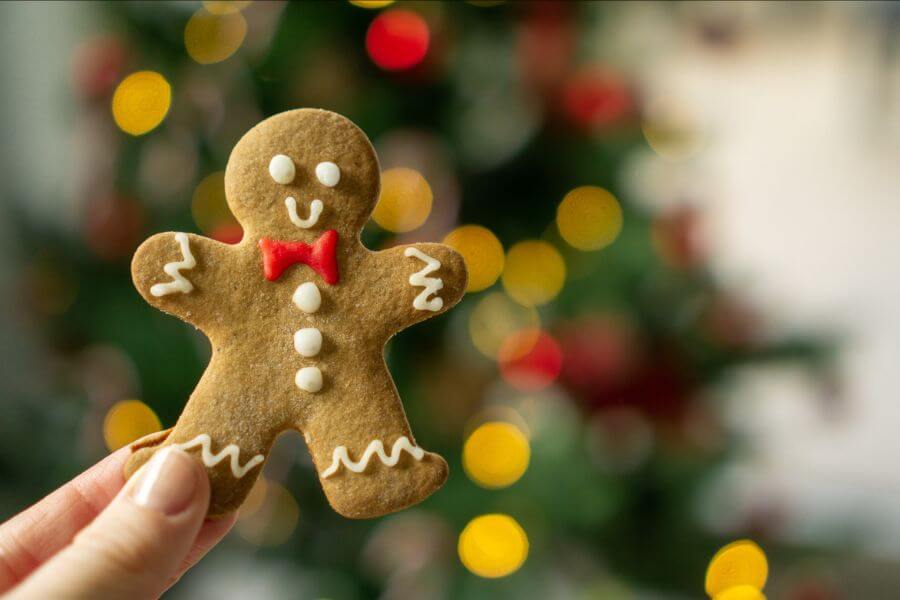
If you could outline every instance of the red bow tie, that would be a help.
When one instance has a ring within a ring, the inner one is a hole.
[[[337,283],[339,279],[336,251],[338,236],[336,230],[327,230],[312,244],[301,242],[281,241],[261,238],[258,243],[262,253],[263,259],[264,274],[267,280],[274,281],[278,279],[285,269],[297,263],[305,264],[320,274],[326,283],[333,285]]]

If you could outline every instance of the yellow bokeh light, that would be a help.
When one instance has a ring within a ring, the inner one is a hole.
[[[192,15],[185,27],[184,34],[185,48],[192,59],[201,64],[210,64],[220,62],[231,56],[243,43],[247,30],[247,23],[243,15],[238,11],[216,14],[201,8]]]
[[[201,231],[208,234],[225,225],[237,225],[236,221],[227,205],[224,186],[224,171],[218,171],[207,176],[198,184],[193,193],[191,207],[192,216]]]
[[[518,331],[525,330],[533,331],[539,329],[540,321],[537,311],[532,307],[523,306],[511,300],[507,295],[500,292],[495,292],[487,295],[477,304],[469,318],[469,332],[473,343],[478,350],[488,358],[496,359],[504,342],[509,336]]]
[[[714,600],[766,600],[765,595],[758,589],[750,585],[742,585],[738,586],[732,587],[714,596]]]
[[[203,0],[202,3],[203,7],[210,13],[219,15],[239,12],[246,8],[251,4],[251,0]]]
[[[718,551],[711,561],[706,572],[705,587],[707,593],[710,597],[717,598],[721,593],[738,586],[749,586],[761,591],[766,582],[768,574],[768,566],[765,554],[760,547],[750,540],[740,540],[727,545]]]
[[[502,272],[505,258],[502,245],[495,235],[487,228],[476,225],[464,225],[447,234],[443,242],[458,251],[463,257],[467,267],[469,277],[468,281],[467,292],[475,292],[483,290],[493,285],[497,280]]]
[[[413,169],[400,167],[387,170],[381,174],[381,192],[372,217],[379,226],[386,230],[399,233],[411,231],[421,226],[429,216],[431,210],[433,197],[429,184],[419,172]]]
[[[527,535],[520,525],[511,517],[501,514],[488,514],[477,517],[468,523],[459,536],[458,552],[463,565],[471,572],[481,577],[496,578],[508,576],[520,568],[527,558],[529,546]]]
[[[510,486],[520,479],[527,469],[530,457],[530,447],[527,437],[515,426],[510,423],[494,421],[480,425],[467,439],[463,448],[463,465],[468,476],[476,483],[483,487],[496,489]]]
[[[396,0],[348,0],[352,5],[363,8],[372,9],[376,9],[388,6]]]
[[[131,443],[140,438],[162,429],[160,421],[154,411],[144,403],[138,400],[123,400],[113,405],[107,413],[104,420],[103,429],[104,440],[109,450],[113,451]]]
[[[288,540],[295,530],[299,520],[299,507],[295,499],[285,487],[275,481],[266,481],[260,490],[254,489],[251,496],[254,492],[257,496],[253,501],[256,506],[249,512],[242,508],[236,527],[239,534],[250,543],[260,546],[273,546],[283,543]],[[264,496],[260,501],[259,495]]]
[[[593,186],[582,186],[572,190],[564,197],[557,210],[557,227],[564,240],[578,250],[596,250],[606,247],[614,241],[622,229],[623,219],[621,207],[615,197],[605,189]]]
[[[141,71],[128,75],[117,87],[112,98],[112,111],[115,122],[120,129],[134,136],[145,134],[159,125],[165,117],[171,104],[171,86],[161,74],[153,71]]]
[[[558,250],[548,242],[537,240],[527,240],[514,245],[509,250],[502,275],[502,282],[508,294],[519,303],[526,306],[542,305],[552,300],[561,290],[565,281],[566,269],[564,261]]]

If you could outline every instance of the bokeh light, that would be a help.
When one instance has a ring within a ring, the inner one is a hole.
[[[507,255],[502,276],[503,285],[509,295],[518,302],[527,306],[542,305],[552,300],[561,290],[565,281],[566,269],[564,261],[558,250],[549,243],[539,240],[526,240],[511,247]]]
[[[463,447],[463,465],[467,474],[474,482],[483,487],[496,489],[510,486],[520,479],[527,469],[530,458],[530,449],[529,442],[525,434],[513,424],[507,422],[493,421],[482,424],[468,437]]]
[[[237,10],[229,12],[214,13],[201,8],[192,15],[185,27],[184,34],[185,48],[192,59],[201,64],[210,64],[220,62],[226,59],[236,52],[243,42],[247,32],[247,22],[243,15]]]
[[[603,68],[589,67],[577,73],[566,82],[562,94],[562,104],[569,118],[577,125],[591,129],[601,129],[622,121],[631,111],[633,103],[626,79],[618,74]]]
[[[202,5],[209,13],[218,15],[236,13],[246,8],[251,4],[251,0],[203,0]]]
[[[507,295],[501,292],[495,292],[487,295],[475,306],[469,318],[469,333],[474,346],[485,356],[492,359],[496,359],[503,342],[512,334],[518,331],[537,331],[541,320],[535,308],[524,306],[512,301]]]
[[[464,225],[454,230],[445,236],[443,242],[458,251],[463,257],[468,270],[468,281],[467,292],[475,292],[483,290],[493,285],[499,277],[503,269],[505,257],[502,245],[495,235],[487,228],[477,225]]]
[[[477,517],[469,522],[459,536],[458,551],[460,559],[465,567],[474,574],[486,578],[498,578],[507,576],[518,570],[527,559],[529,544],[525,531],[512,517],[502,514],[488,514]]]
[[[536,391],[546,388],[556,380],[562,368],[562,352],[558,343],[547,333],[537,330],[523,330],[509,335],[499,348],[498,359],[502,377],[511,386],[522,391]]]
[[[729,588],[714,597],[714,600],[766,600],[765,595],[758,589],[750,585],[741,585]]]
[[[384,171],[381,176],[381,192],[372,217],[379,226],[386,230],[399,233],[411,231],[421,226],[427,219],[431,211],[433,196],[429,184],[419,172],[413,169],[399,167]]]
[[[238,532],[246,541],[258,546],[273,546],[281,544],[287,541],[293,533],[299,520],[299,507],[295,499],[284,486],[274,481],[267,481],[258,485],[263,489],[254,489],[251,494],[256,496],[252,501],[249,512],[243,507],[235,527]]]
[[[622,229],[623,219],[621,207],[615,197],[608,191],[600,187],[592,186],[581,186],[567,193],[558,207],[556,220],[559,233],[567,243],[580,250],[596,250],[606,247],[614,241]]]
[[[705,584],[706,593],[711,597],[720,600],[723,593],[733,588],[741,586],[748,586],[760,591],[764,587],[768,576],[768,566],[766,557],[760,546],[749,540],[740,540],[727,545],[719,550],[711,560],[706,573]],[[753,596],[744,596],[739,592],[735,592],[735,598],[753,598]]]
[[[125,132],[135,136],[144,134],[152,130],[160,124],[168,112],[171,102],[171,87],[162,75],[153,71],[140,71],[127,76],[117,87],[112,98],[112,113],[117,126]]]
[[[233,232],[235,227],[240,231],[240,227],[227,205],[224,186],[224,171],[218,171],[206,176],[196,187],[192,196],[191,209],[192,215],[198,227],[203,233],[211,235],[215,232]],[[240,235],[236,239],[240,241]]]
[[[391,71],[407,70],[421,63],[428,50],[430,39],[429,29],[424,20],[417,14],[406,10],[391,10],[378,15],[372,22],[366,34],[366,49],[373,62],[383,69]]]
[[[348,0],[352,5],[363,8],[370,9],[376,9],[385,7],[393,4],[396,0]]]
[[[142,437],[161,430],[160,420],[151,408],[139,400],[123,400],[113,405],[107,413],[104,420],[103,429],[104,440],[109,450],[114,451]]]
[[[698,116],[686,106],[670,98],[659,98],[649,103],[645,112],[642,128],[644,136],[649,146],[663,158],[674,161],[686,160],[696,155],[705,145],[704,133]]]

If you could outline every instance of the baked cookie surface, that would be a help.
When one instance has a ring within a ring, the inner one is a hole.
[[[227,203],[245,231],[241,243],[229,246],[192,233],[160,233],[143,242],[131,264],[135,286],[148,303],[200,328],[210,339],[214,352],[207,368],[173,428],[136,442],[125,472],[129,477],[161,447],[174,444],[198,455],[207,467],[212,486],[210,517],[237,510],[254,483],[278,434],[291,429],[303,433],[327,498],[336,511],[350,518],[367,518],[393,512],[423,500],[441,486],[449,473],[444,459],[417,446],[383,357],[386,341],[406,327],[446,311],[462,298],[468,278],[462,257],[444,244],[421,243],[374,252],[362,246],[359,235],[378,199],[380,172],[376,154],[365,134],[345,117],[324,110],[302,109],[277,114],[254,127],[234,147],[225,172]]]

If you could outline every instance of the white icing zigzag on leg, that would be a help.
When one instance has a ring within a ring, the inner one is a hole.
[[[171,262],[164,265],[163,269],[173,280],[169,282],[155,284],[150,288],[150,292],[153,296],[158,297],[175,292],[188,293],[193,290],[193,285],[181,274],[181,270],[186,269],[193,269],[196,265],[196,261],[190,250],[188,234],[178,232],[174,236],[180,247],[182,255],[182,261],[178,262]]]
[[[242,468],[239,463],[239,455],[240,451],[239,447],[233,444],[229,444],[217,454],[213,454],[212,449],[212,441],[210,436],[204,433],[187,442],[173,444],[173,446],[186,450],[199,446],[201,447],[202,461],[208,467],[213,467],[223,460],[226,456],[230,457],[230,465],[233,475],[237,478],[241,478],[253,468],[264,460],[263,455],[257,455],[251,458]]]
[[[351,461],[346,446],[338,446],[334,449],[332,463],[321,475],[322,479],[327,478],[336,473],[342,463],[350,471],[357,473],[363,472],[367,466],[373,455],[377,455],[383,464],[390,467],[396,466],[399,461],[401,452],[405,450],[417,461],[421,461],[425,454],[423,449],[413,445],[405,435],[395,440],[390,455],[385,454],[384,446],[381,440],[372,440],[358,462]]]
[[[420,286],[425,288],[413,301],[414,308],[420,310],[439,311],[443,306],[443,299],[435,295],[444,286],[442,278],[426,277],[441,267],[441,262],[413,247],[408,247],[403,254],[408,257],[414,257],[426,263],[425,267],[409,277],[409,283],[414,286]],[[435,298],[427,298],[434,294]]]

